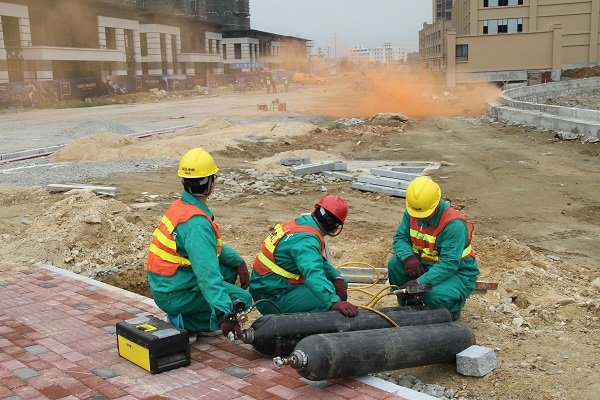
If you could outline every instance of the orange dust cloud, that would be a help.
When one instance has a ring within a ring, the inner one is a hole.
[[[374,67],[368,70],[337,73],[337,76],[328,77],[323,89],[324,93],[313,111],[331,117],[362,117],[381,112],[397,112],[412,118],[446,116],[474,116],[486,114],[486,102],[497,98],[502,91],[492,84],[483,82],[457,86],[451,89],[445,87],[445,75],[430,71],[410,70],[403,66],[389,67]]]

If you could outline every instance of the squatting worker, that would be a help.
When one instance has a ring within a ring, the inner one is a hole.
[[[464,215],[453,208],[441,198],[441,190],[438,184],[428,177],[418,177],[408,185],[406,193],[406,208],[393,240],[393,254],[388,263],[389,282],[402,288],[420,283],[432,283],[432,290],[418,295],[424,304],[442,306],[448,309],[454,319],[460,318],[460,312],[468,296],[473,292],[479,269],[471,243],[472,239],[473,225]],[[400,304],[405,305],[414,300],[414,295],[402,294],[397,297]]]
[[[317,202],[312,213],[301,215],[294,220],[277,225],[272,233],[264,240],[261,251],[254,262],[250,282],[250,292],[256,303],[257,309],[263,314],[309,312],[336,310],[349,317],[355,316],[358,311],[357,307],[347,301],[347,283],[338,271],[327,261],[324,235],[337,236],[342,230],[348,211],[347,203],[340,196],[328,195]]]
[[[161,310],[165,311],[172,323],[193,333],[215,330],[220,326],[222,333],[226,336],[230,331],[241,335],[241,329],[234,317],[231,303],[237,300],[242,300],[246,309],[252,305],[252,298],[246,290],[249,283],[249,272],[246,264],[240,255],[232,248],[222,243],[218,227],[213,221],[214,217],[206,203],[215,186],[216,176],[218,169],[212,156],[201,148],[194,148],[182,156],[179,163],[178,176],[182,178],[183,189],[182,197],[174,202],[166,212],[155,231],[150,245],[146,267],[150,289],[154,300]],[[238,276],[241,288],[235,285]]]

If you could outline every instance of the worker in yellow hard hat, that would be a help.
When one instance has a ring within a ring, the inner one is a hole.
[[[393,254],[388,263],[389,283],[403,288],[421,283],[431,283],[433,290],[417,295],[424,304],[442,306],[448,309],[454,319],[458,319],[467,297],[473,292],[479,269],[471,243],[472,239],[473,225],[464,215],[450,206],[441,196],[441,190],[438,184],[429,177],[421,176],[411,181],[406,190],[406,208],[393,240]],[[416,294],[400,294],[397,299],[402,306],[416,301]]]
[[[218,326],[226,337],[231,331],[241,336],[241,329],[236,319],[232,304],[239,299],[247,309],[252,305],[252,298],[246,290],[249,284],[249,271],[243,258],[232,248],[222,243],[218,227],[213,221],[214,217],[206,203],[215,186],[217,166],[212,156],[202,148],[194,148],[182,156],[179,163],[178,176],[182,178],[183,191],[181,198],[175,201],[168,209],[155,230],[149,249],[146,267],[151,293],[158,307],[167,313],[170,322],[193,333],[216,330]],[[235,285],[238,278],[241,288]]]

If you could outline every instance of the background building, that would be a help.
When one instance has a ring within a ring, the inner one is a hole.
[[[433,0],[433,20],[432,24],[424,23],[423,28],[419,33],[419,49],[421,64],[423,68],[433,70],[442,70],[446,68],[447,45],[446,44],[446,34],[448,30],[453,28],[452,14],[453,6],[453,0]]]
[[[96,95],[104,90],[122,92],[157,87],[171,90],[199,85],[208,86],[210,77],[225,73],[269,71],[275,69],[303,67],[308,61],[306,39],[251,30],[248,0],[24,0],[0,0],[0,97],[9,90],[24,90],[25,82],[34,82],[39,91],[56,91],[59,98]],[[3,84],[13,84],[10,88]]]
[[[528,72],[550,72],[553,80],[560,80],[561,70],[599,64],[600,39],[600,0],[455,0],[451,12],[452,29],[446,29],[445,42],[446,54],[442,56],[446,63],[447,82],[450,86],[459,83],[481,80],[499,82],[526,81]],[[421,58],[421,63],[434,62],[428,50],[434,44],[424,37],[423,42]],[[439,0],[433,2],[434,10],[438,9]],[[424,27],[423,36],[429,36]]]
[[[349,58],[351,62],[355,64],[366,63],[393,64],[404,63],[405,59],[405,50],[402,48],[393,46],[389,43],[384,43],[383,47],[375,47],[371,48],[361,47],[356,47],[350,50]]]

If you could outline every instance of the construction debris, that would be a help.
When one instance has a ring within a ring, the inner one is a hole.
[[[463,375],[468,376],[482,377],[486,375],[497,367],[497,360],[496,355],[493,349],[476,345],[472,345],[456,355],[456,362],[457,372]]]
[[[102,186],[98,186],[75,184],[50,184],[46,186],[48,191],[53,192],[65,192],[73,190],[79,190],[90,191],[98,194],[111,196],[115,196],[117,192],[117,187]]]

